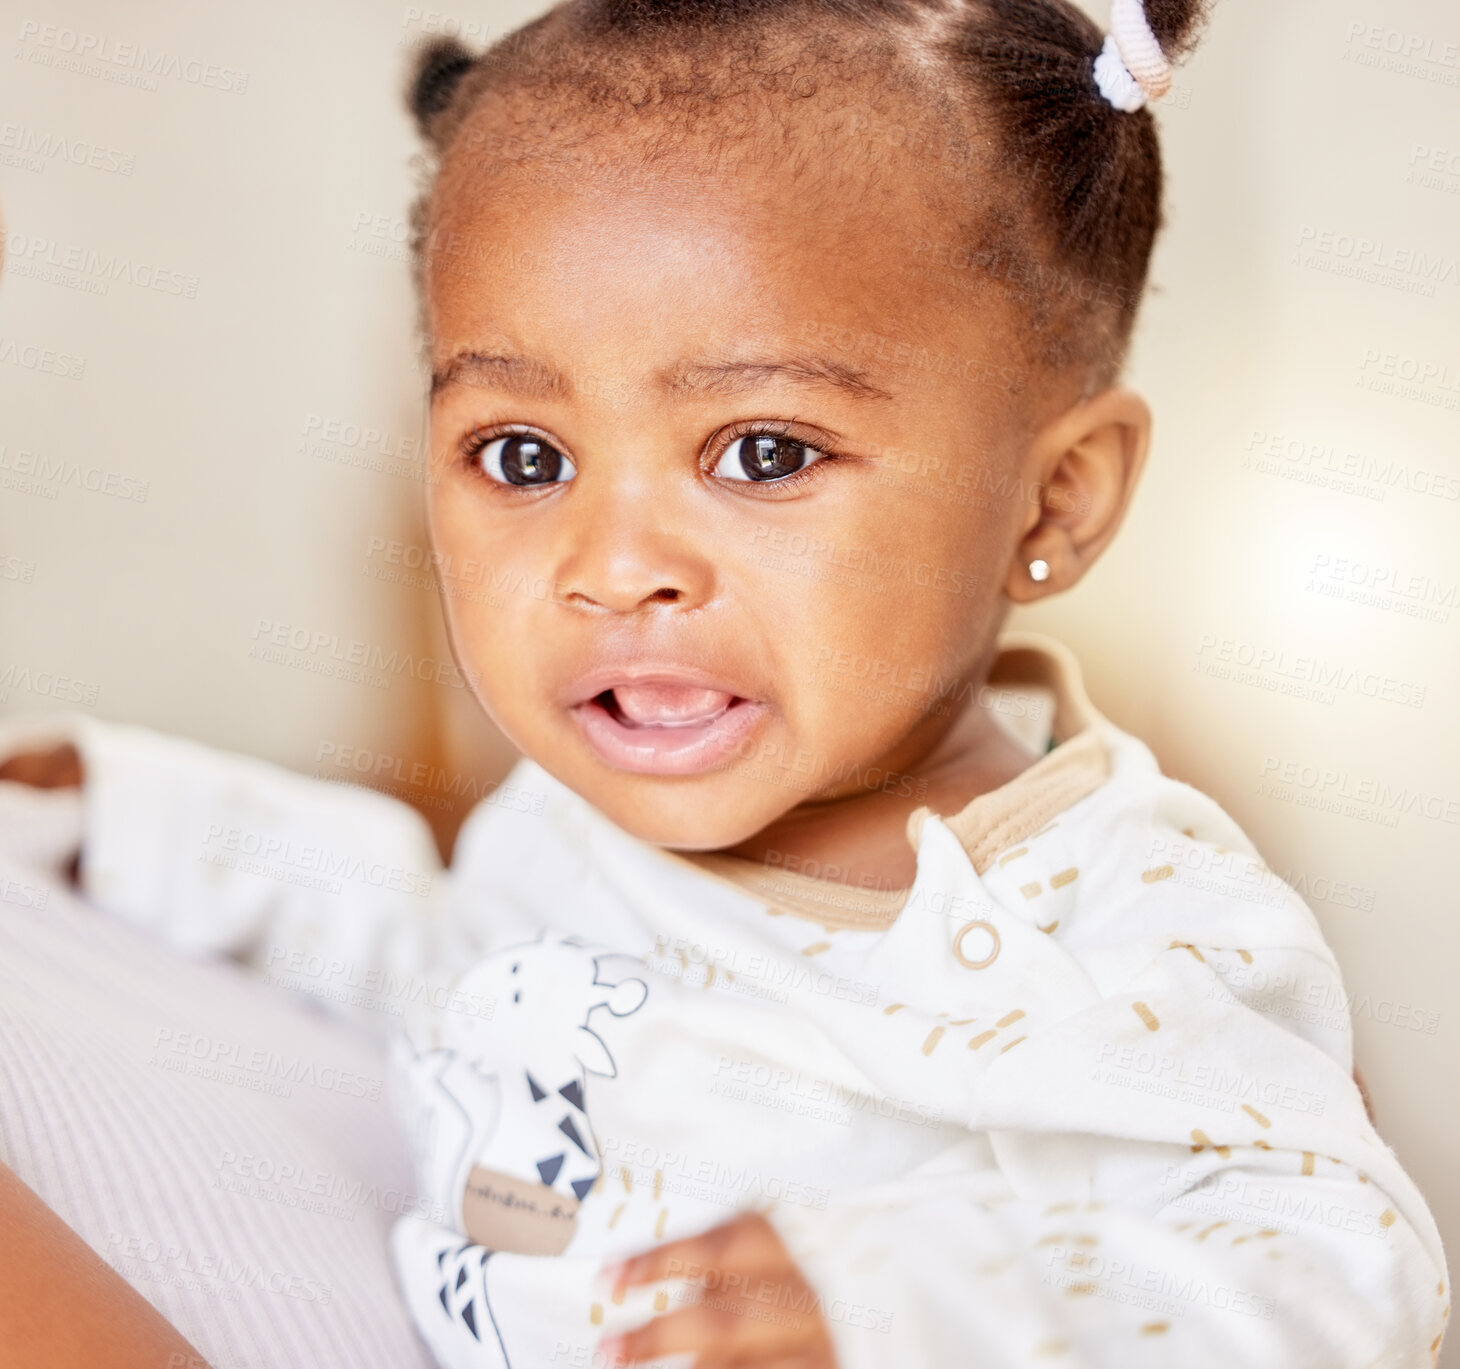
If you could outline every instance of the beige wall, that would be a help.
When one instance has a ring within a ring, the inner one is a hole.
[[[1119,539],[1084,585],[1021,619],[1064,638],[1083,660],[1095,704],[1149,742],[1166,770],[1214,796],[1250,834],[1272,868],[1306,894],[1343,966],[1353,1003],[1357,1059],[1372,1092],[1381,1130],[1428,1196],[1450,1245],[1460,1241],[1460,1192],[1448,1143],[1460,1113],[1460,1013],[1451,992],[1460,952],[1452,871],[1460,835],[1460,507],[1460,15],[1445,1],[1226,0],[1162,120],[1171,179],[1170,218],[1129,378],[1153,401],[1158,435],[1143,486]],[[1374,264],[1380,250],[1388,268],[1365,280],[1341,273]],[[1333,684],[1305,697],[1316,661]],[[1406,62],[1384,48],[1428,44]],[[1441,371],[1421,385],[1400,378],[1423,368]],[[1383,245],[1359,261],[1359,238]],[[1424,170],[1436,153],[1450,173]]]
[[[439,762],[443,717],[499,771],[506,758],[484,724],[445,698],[464,694],[442,641],[434,593],[375,575],[403,569],[423,548],[419,462],[423,415],[404,236],[415,141],[398,99],[407,45],[421,36],[402,6],[319,0],[303,5],[181,7],[148,0],[124,8],[73,3],[3,6],[4,66],[0,104],[0,188],[9,252],[0,297],[0,577],[0,708],[33,710],[79,701],[104,716],[146,723],[333,776],[411,775],[412,766]],[[165,70],[149,80],[118,44],[162,58]]]
[[[0,673],[12,667],[6,710],[60,706],[36,685],[64,675],[103,716],[132,719],[338,777],[327,748],[355,747],[396,775],[423,761],[453,775],[499,775],[508,757],[457,689],[405,674],[405,658],[431,672],[444,655],[432,592],[372,575],[421,545],[420,486],[400,452],[421,437],[403,233],[412,140],[397,100],[403,51],[428,26],[427,7],[325,0],[225,6],[4,4],[0,193],[15,254],[0,296]],[[1452,868],[1460,831],[1460,726],[1449,706],[1460,685],[1460,452],[1460,231],[1460,20],[1446,0],[1222,0],[1208,40],[1161,116],[1171,172],[1170,220],[1131,372],[1159,417],[1154,457],[1124,533],[1084,587],[1021,618],[1066,639],[1083,659],[1096,705],[1149,742],[1167,769],[1215,796],[1251,834],[1273,868],[1304,890],[1345,966],[1356,1014],[1357,1049],[1385,1133],[1431,1198],[1446,1232],[1460,1234],[1460,1190],[1447,1153],[1460,1095],[1460,1022],[1446,992],[1457,957]],[[120,84],[114,61],[61,70],[66,55],[23,27],[46,21],[187,62],[151,90]],[[180,295],[104,277],[105,293],[38,278],[25,255],[37,240],[157,268]],[[537,7],[499,4],[451,9],[479,38],[509,29]],[[13,144],[37,137],[100,145],[100,168],[27,155]],[[320,673],[353,643],[377,660],[365,684]],[[254,650],[278,626],[304,632],[310,645],[271,662]],[[19,486],[17,467],[39,457],[63,469],[39,494]],[[1385,270],[1353,276],[1359,239],[1382,245]],[[1303,693],[1314,660],[1339,681]]]

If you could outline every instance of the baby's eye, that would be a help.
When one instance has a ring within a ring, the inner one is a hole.
[[[541,439],[529,434],[511,434],[484,442],[478,449],[475,458],[485,474],[497,482],[520,486],[535,486],[566,482],[576,474],[576,469],[565,454]]]
[[[826,454],[794,438],[766,433],[758,433],[737,438],[726,448],[713,473],[718,477],[729,480],[762,482],[783,479],[824,458]]]

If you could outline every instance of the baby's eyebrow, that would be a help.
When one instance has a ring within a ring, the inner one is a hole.
[[[571,389],[565,377],[554,368],[536,359],[506,352],[463,351],[455,354],[447,362],[433,370],[430,391],[433,397],[445,387],[460,384],[499,389],[529,398],[565,397]]]
[[[685,395],[740,394],[778,378],[808,386],[830,387],[857,399],[892,399],[892,393],[873,382],[868,372],[834,360],[812,355],[786,358],[682,361],[659,372],[658,381],[669,393]],[[569,378],[544,361],[510,352],[462,351],[434,370],[430,389],[433,396],[446,387],[459,384],[493,388],[530,398],[565,398],[573,392]]]
[[[867,372],[839,362],[815,356],[783,359],[706,361],[678,364],[660,377],[671,392],[702,394],[725,394],[742,393],[770,380],[780,378],[807,385],[831,386],[855,398],[892,399],[892,394],[874,383]]]

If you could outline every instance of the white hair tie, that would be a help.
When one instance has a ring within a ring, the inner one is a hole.
[[[1113,107],[1124,112],[1133,112],[1165,95],[1171,87],[1171,67],[1147,20],[1143,0],[1113,0],[1110,31],[1094,64],[1095,79],[1100,92]]]

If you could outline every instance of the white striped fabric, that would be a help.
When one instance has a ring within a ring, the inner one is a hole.
[[[7,844],[0,830],[0,1158],[220,1369],[424,1369],[431,1362],[411,1328],[387,1261],[386,1235],[397,1214],[415,1208],[408,1162],[384,1097],[384,1052],[368,1035],[313,1011],[225,959],[187,959],[122,920],[97,914]],[[65,805],[52,805],[46,815],[66,823]],[[24,844],[35,853],[34,822]]]

